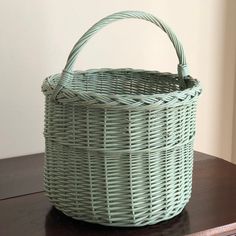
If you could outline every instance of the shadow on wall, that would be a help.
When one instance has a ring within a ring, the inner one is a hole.
[[[236,13],[236,0],[225,0],[225,6],[224,39],[222,47],[223,52],[222,64],[223,70],[222,68],[221,82],[222,80],[220,100],[221,98],[221,111],[219,115],[221,116],[221,126],[219,127],[221,136],[220,138],[222,143],[221,148],[223,149],[221,153],[225,153],[229,152],[228,148],[231,147],[231,161],[236,162],[236,147],[234,144],[236,141]]]
[[[234,87],[234,107],[233,122],[233,126],[232,143],[232,161],[235,165],[236,163],[236,144],[235,146],[236,142],[236,48],[235,50],[235,60],[234,67],[235,65],[234,78],[235,82]]]
[[[225,54],[225,65],[226,73],[229,66],[229,72],[231,70],[232,70],[232,74],[231,76],[234,81],[233,106],[233,114],[232,135],[232,163],[233,161],[236,165],[236,144],[235,146],[236,140],[236,13],[235,15],[236,9],[236,1],[234,0],[227,0],[226,3],[227,4],[226,11],[227,9],[226,16],[227,29],[228,29],[226,36],[225,49],[226,47]],[[227,73],[224,79],[227,80]],[[227,86],[225,90],[226,92],[227,95]],[[225,107],[227,107],[227,103],[226,102]]]
[[[232,34],[234,34],[229,36],[233,37],[230,39],[234,42],[233,43],[234,48],[231,49],[234,49],[232,53],[233,55],[232,59],[235,59],[231,62],[230,60],[229,63],[231,63],[234,68],[234,94],[233,99],[234,105],[233,122],[232,145],[232,162],[236,164],[236,123],[236,13],[236,1],[234,0],[230,0],[228,6],[229,11],[231,15],[231,17],[229,17],[228,23],[231,24]],[[227,45],[226,46],[227,48]]]

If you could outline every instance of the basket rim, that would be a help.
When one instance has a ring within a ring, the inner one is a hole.
[[[97,94],[113,98],[122,97],[129,97],[133,98],[148,97],[152,96],[156,98],[159,97],[173,96],[177,94],[187,93],[189,91],[194,89],[195,88],[201,87],[200,84],[199,80],[195,79],[191,76],[189,76],[188,79],[194,82],[194,86],[191,87],[183,90],[179,90],[168,93],[145,94],[110,94],[98,92],[77,91],[74,90],[67,86],[63,86],[62,90],[61,91],[65,90],[69,90],[75,94],[81,94],[79,93],[90,95]],[[160,74],[164,76],[172,76],[177,78],[179,74],[174,74],[170,72],[162,72],[155,70],[148,70],[129,68],[119,68],[115,69],[111,68],[100,68],[96,69],[78,70],[74,70],[73,74],[85,74],[89,73],[90,74],[94,74],[103,72],[116,71],[125,71],[142,72]],[[56,73],[58,74],[53,74],[47,77],[44,81],[44,83],[46,83],[50,84],[51,89],[55,89],[56,85],[55,83],[52,83],[52,79],[53,79],[62,75],[62,73]]]
[[[136,106],[149,106],[155,103],[155,106],[159,104],[165,103],[166,106],[168,103],[172,103],[171,106],[176,106],[173,104],[178,101],[191,100],[195,97],[198,97],[201,93],[202,90],[199,81],[189,76],[188,79],[194,82],[192,87],[182,90],[174,91],[169,93],[147,94],[112,94],[92,92],[82,91],[76,91],[69,87],[69,84],[62,86],[62,87],[57,97],[57,101],[61,103],[76,102],[86,106],[102,107],[105,103],[109,107],[113,107],[119,105],[123,106],[128,105],[128,107],[135,105]],[[148,70],[128,68],[119,68],[115,69],[111,68],[100,68],[98,69],[77,70],[72,73],[75,74],[82,74],[91,73],[89,74],[113,71],[128,71],[160,74],[166,76],[178,77],[179,75],[168,72],[162,72],[155,70]],[[56,88],[57,83],[52,82],[54,78],[61,76],[61,72],[50,76],[45,79],[42,86],[42,92],[47,96],[51,96]]]

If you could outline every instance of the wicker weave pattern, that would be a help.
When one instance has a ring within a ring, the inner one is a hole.
[[[192,163],[192,142],[175,149],[150,153],[132,154],[123,154],[94,152],[78,151],[78,149],[58,144],[52,141],[48,141],[46,151],[48,158],[46,159],[45,180],[45,184],[46,190],[51,201],[57,208],[73,218],[106,225],[123,226],[140,226],[148,224],[154,224],[160,221],[171,218],[181,212],[190,197],[191,193]]]
[[[193,145],[195,130],[196,103],[201,91],[198,81],[185,74],[186,62],[182,47],[176,37],[164,23],[149,14],[141,12],[121,12],[103,19],[82,36],[72,50],[63,73],[47,77],[42,86],[42,90],[46,96],[45,117],[45,129],[44,133],[46,142],[45,175],[45,190],[51,202],[59,209],[73,218],[106,225],[123,226],[139,226],[156,223],[173,217],[181,212],[191,196],[193,153]],[[153,71],[126,69],[103,69],[71,72],[74,61],[82,46],[94,33],[105,25],[117,19],[123,18],[138,18],[148,20],[156,24],[167,33],[176,49],[179,59],[179,71],[178,75]]]

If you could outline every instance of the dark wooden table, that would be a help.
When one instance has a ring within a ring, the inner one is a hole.
[[[196,152],[194,165],[192,198],[182,213],[171,220],[154,225],[138,228],[122,228],[106,227],[82,222],[71,219],[52,207],[48,200],[44,195],[42,183],[43,154],[39,154],[21,157],[0,160],[0,236],[14,236],[18,235],[23,236],[72,236],[77,235],[94,236],[100,235],[119,236],[117,235],[132,236],[181,235],[236,235],[236,165],[232,164],[221,159],[204,154]]]

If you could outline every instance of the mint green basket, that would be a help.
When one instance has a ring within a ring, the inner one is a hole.
[[[152,15],[143,12],[131,11],[127,11],[114,14],[104,18],[89,29],[74,46],[70,54],[63,72],[46,78],[42,86],[42,90],[46,97],[45,120],[45,132],[46,150],[44,179],[46,192],[53,205],[67,215],[79,220],[113,226],[141,226],[155,223],[172,218],[181,212],[191,196],[193,157],[193,144],[195,133],[195,123],[196,103],[201,91],[198,81],[189,76],[183,49],[181,44],[168,26]],[[179,60],[178,74],[164,73],[156,71],[151,71],[128,69],[95,69],[83,71],[71,71],[80,50],[94,34],[109,23],[126,18],[135,18],[152,22],[166,33],[174,46]]]

